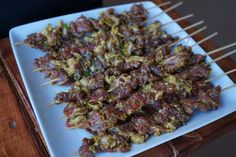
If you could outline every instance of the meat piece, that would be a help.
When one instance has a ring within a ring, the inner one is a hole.
[[[192,96],[194,97],[198,96],[199,91],[207,91],[207,90],[212,88],[215,86],[213,84],[209,82],[205,82],[204,80],[202,80],[195,82],[193,85]]]
[[[147,134],[149,130],[150,124],[149,119],[145,116],[134,116],[136,117],[132,117],[131,120],[132,125],[136,131],[140,134]]]
[[[61,92],[56,95],[54,99],[55,99],[56,103],[68,103],[72,102],[76,103],[83,104],[84,101],[87,101],[87,93],[85,91],[81,90],[77,91],[79,90],[77,88],[73,88],[71,89],[67,92]]]
[[[94,30],[92,29],[94,29],[92,24],[91,24],[90,20],[89,20],[84,16],[80,16],[82,17],[79,17],[76,21],[71,23],[70,26],[71,30],[76,33],[86,32],[90,32]]]
[[[108,94],[107,93],[104,89],[100,88],[101,89],[98,89],[92,92],[93,93],[89,96],[90,102],[96,102],[94,103],[108,101]]]
[[[154,87],[153,87],[155,90],[160,92],[161,91],[162,91],[166,94],[172,94],[176,92],[176,87],[174,85],[167,82],[161,81],[157,81],[159,82],[155,82]]]
[[[146,113],[150,113],[151,115],[151,113],[159,111],[161,108],[161,102],[157,100],[150,100],[149,96],[147,99],[147,104],[149,105],[144,106],[143,109]]]
[[[93,26],[94,29],[99,29],[99,27],[98,20],[94,18],[89,18],[89,20]]]
[[[64,115],[65,115],[67,119],[66,123],[66,127],[71,128],[87,128],[89,127],[89,123],[87,118],[88,108],[87,110],[86,106],[79,104],[69,103],[69,105],[68,103],[64,109]]]
[[[207,56],[205,56],[198,54],[193,54],[191,58],[191,63],[189,64],[195,65],[193,64],[198,64],[204,61],[206,57]]]
[[[207,78],[209,75],[211,69],[207,66],[200,64],[195,65],[192,69],[191,68],[189,72],[190,74],[190,79],[195,82],[196,81],[200,80],[201,79]]]
[[[200,109],[202,111],[206,111],[210,110],[215,109],[220,105],[220,95],[221,89],[218,85],[217,87],[210,88],[204,91],[205,90],[200,90],[197,97],[194,99],[185,99],[181,100],[181,104],[182,104],[186,113],[190,115],[193,114],[194,110],[196,109]]]
[[[100,150],[103,152],[103,151],[108,152],[126,152],[130,150],[130,145],[128,140],[124,137],[120,135],[115,134],[113,135],[107,134],[102,136],[99,138],[95,138],[99,140],[95,143],[96,145],[99,149]]]
[[[199,91],[198,98],[197,96],[197,101],[199,104],[199,109],[202,111],[207,111],[212,109],[216,109],[220,104],[220,96],[221,88],[222,87],[218,86],[216,87],[215,87],[206,91]]]
[[[100,112],[96,112],[94,111],[90,113],[90,119],[89,117],[90,127],[91,131],[97,134],[103,134],[107,129],[113,127],[120,119],[120,121],[124,121],[126,118],[126,117],[125,113],[117,109],[113,106],[112,105],[108,105],[104,107]]]
[[[133,90],[135,90],[136,89],[138,84],[137,85],[137,80],[132,78],[131,76],[126,74],[124,74],[120,75],[116,80],[112,82],[111,89],[109,89],[110,94],[116,98],[121,99],[127,98],[128,97],[132,94]]]
[[[98,133],[96,134],[101,134],[105,132],[107,128],[107,122],[106,122],[104,117],[103,116],[103,115],[98,112],[93,111],[93,112],[90,113],[89,124],[90,122],[90,128],[92,131]]]
[[[85,157],[94,157],[96,152],[126,152],[130,150],[130,145],[128,140],[124,137],[120,135],[114,134],[105,134],[103,135],[95,136],[90,139],[86,138],[83,139],[83,143],[79,150],[80,156]]]
[[[77,109],[75,105],[67,105],[64,109],[64,115],[67,117],[71,117],[71,115],[73,115],[76,111]]]
[[[131,84],[129,84],[125,85],[119,86],[115,88],[111,91],[111,95],[119,99],[123,99],[128,97],[131,96],[132,93],[134,89]]]
[[[130,96],[127,100],[123,100],[118,103],[116,107],[123,111],[128,115],[130,115],[135,112],[140,110],[145,104],[146,106],[146,97],[142,94],[139,92],[134,93],[131,97]]]
[[[151,72],[155,75],[161,78],[164,77],[164,73],[162,68],[157,65],[151,65],[150,68]]]
[[[172,102],[171,107],[169,111],[169,114],[174,117],[175,117],[175,121],[176,119],[178,124],[177,125],[179,126],[184,124],[188,121],[189,117],[184,111],[184,109],[180,106],[178,102],[174,103],[173,104]]]
[[[156,124],[160,125],[164,125],[168,120],[168,116],[167,118],[163,113],[157,112],[156,112],[151,115],[150,116],[150,123],[151,121],[152,125],[156,125]]]
[[[104,76],[102,75],[98,75],[94,78],[91,78],[89,81],[88,85],[88,89],[92,91],[92,90],[96,90],[100,88],[103,88],[104,86]]]
[[[192,115],[194,111],[198,106],[197,102],[193,99],[185,99],[181,100],[181,103],[185,111],[188,115]]]
[[[185,66],[187,62],[187,58],[180,54],[173,54],[175,55],[171,55],[166,58],[163,62],[163,66],[165,70],[169,73],[173,73],[179,70]]]
[[[31,34],[26,36],[28,37],[24,40],[24,44],[25,43],[34,48],[39,49],[45,52],[49,52],[54,51],[53,47],[50,47],[48,42],[47,39],[47,38],[44,34],[40,33],[35,33]]]
[[[154,82],[160,79],[158,78],[160,77],[155,76],[157,75],[152,74],[150,69],[148,65],[144,64],[142,64],[140,68],[140,69],[132,71],[131,73],[132,77],[137,79],[139,87],[140,86],[142,86],[148,83],[149,82]]]
[[[134,15],[143,15],[143,17],[146,17],[147,11],[146,10],[142,4],[136,4],[132,6],[131,9],[131,13]]]
[[[62,93],[57,93],[55,97],[56,104],[57,103],[70,102],[71,100],[68,93],[64,92],[60,92]]]
[[[147,13],[148,13],[147,11],[142,4],[136,4],[131,7],[131,11],[127,13],[129,14],[128,15],[130,18],[129,25],[142,26],[143,26],[144,22],[147,18]]]
[[[49,62],[55,58],[50,54],[46,54],[45,56],[38,58],[35,59],[34,64],[37,68],[41,68],[43,69],[39,71],[41,71],[50,70],[55,68],[55,65],[51,62]]]
[[[47,74],[46,74],[45,78],[49,78],[53,80],[56,80],[51,83],[53,84],[58,84],[62,85],[71,83],[72,79],[70,76],[69,77],[67,73],[64,69],[60,68],[61,69],[51,69],[50,71],[46,71]]]
[[[96,149],[95,150],[91,149],[96,147],[93,147],[93,144],[96,142],[92,139],[84,138],[82,142],[82,145],[79,149],[79,155],[82,157],[95,157],[95,153]]]

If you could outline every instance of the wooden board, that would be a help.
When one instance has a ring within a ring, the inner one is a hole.
[[[9,38],[0,40],[0,50],[1,64],[3,67],[3,71],[0,75],[0,147],[0,157],[18,157],[19,155],[25,157],[36,157],[40,156],[45,157],[49,156],[47,148],[31,106],[20,75],[9,43]],[[165,143],[135,156],[140,157],[154,157],[185,156],[191,154],[196,149],[208,142],[222,135],[236,127],[236,112],[211,124],[186,135]],[[231,59],[227,58],[220,61],[219,65],[221,66],[223,70],[227,71],[236,67],[236,64]],[[216,48],[209,40],[202,45],[204,49],[208,51]],[[180,17],[174,10],[169,14],[174,18]],[[186,21],[179,22],[184,28],[190,24]],[[196,41],[203,38],[202,34],[195,36]],[[231,77],[236,82],[236,74],[232,74]],[[161,3],[163,0],[156,0],[157,3]],[[14,121],[16,124],[16,128],[14,128]],[[214,56],[218,56],[222,53],[219,53]],[[9,124],[13,129],[9,128]],[[194,31],[193,28],[190,32]]]

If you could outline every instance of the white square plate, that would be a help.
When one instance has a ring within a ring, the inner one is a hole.
[[[64,105],[53,107],[49,107],[50,101],[51,103],[56,93],[67,90],[69,87],[47,86],[39,86],[45,81],[42,73],[32,72],[34,68],[33,63],[34,59],[44,55],[44,53],[34,49],[27,47],[23,45],[19,46],[14,46],[14,43],[25,39],[28,34],[41,31],[49,23],[55,25],[61,19],[65,22],[73,21],[81,15],[84,15],[88,17],[98,17],[99,13],[107,8],[103,8],[52,18],[16,27],[10,30],[10,39],[14,54],[22,77],[25,85],[32,105],[41,129],[52,157],[74,157],[76,152],[81,145],[81,140],[85,137],[91,136],[89,133],[82,129],[74,129],[70,130],[65,127],[65,119],[62,119]],[[158,137],[150,137],[147,142],[143,144],[133,144],[131,150],[126,153],[98,153],[97,157],[105,157],[109,156],[116,157],[126,157],[134,155],[161,144],[182,135],[197,129],[225,116],[235,111],[236,109],[236,87],[223,92],[221,96],[222,106],[217,110],[204,113],[198,112],[194,114],[186,126],[181,127],[174,132],[165,134]],[[222,88],[233,84],[229,77],[225,76],[212,82],[216,85],[221,85]],[[178,24],[174,23],[164,28],[169,33],[173,33],[182,29]],[[162,23],[166,23],[174,20],[165,13],[156,18]],[[212,64],[211,66],[213,70],[211,75],[214,76],[224,73],[217,64]],[[124,5],[114,6],[118,13],[119,12],[130,9],[132,3]],[[196,43],[191,37],[182,42],[182,44],[191,46]],[[149,18],[150,17],[163,11],[158,7],[155,9],[150,10]],[[192,50],[196,53],[205,54],[205,51],[199,46],[195,46]],[[141,2],[147,9],[156,5],[150,1]],[[177,35],[181,38],[185,37],[188,33],[182,32]],[[211,61],[211,57],[207,57],[207,61]]]

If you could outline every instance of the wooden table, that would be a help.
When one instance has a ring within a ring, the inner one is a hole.
[[[49,156],[47,148],[30,103],[23,83],[20,75],[9,43],[9,38],[0,40],[0,52],[1,62],[0,71],[0,157],[18,157],[19,155],[23,157],[47,157]],[[217,121],[195,131],[151,149],[136,156],[139,157],[161,157],[182,156],[186,156],[190,154],[195,150],[203,146],[207,143],[231,130],[236,127],[236,113],[233,113]],[[236,64],[231,59],[227,58],[218,63],[223,70],[227,71],[236,67]],[[202,45],[204,49],[208,51],[216,48],[209,40]],[[174,11],[169,13],[174,19],[180,16]],[[185,27],[190,24],[186,21],[185,21],[180,22],[181,26]],[[195,36],[195,40],[199,40],[203,38],[202,34]],[[236,82],[236,74],[232,74],[230,77]],[[156,0],[157,4],[163,1],[161,0]],[[220,54],[213,56],[215,57],[221,55]],[[193,28],[190,32],[194,31]]]

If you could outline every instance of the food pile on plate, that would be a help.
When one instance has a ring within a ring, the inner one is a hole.
[[[132,143],[142,144],[152,135],[160,135],[164,133],[173,132],[179,127],[186,124],[195,110],[207,111],[218,108],[220,101],[220,95],[221,89],[219,86],[215,87],[207,81],[211,68],[205,63],[205,56],[193,53],[190,47],[179,45],[169,46],[178,40],[162,30],[162,24],[157,21],[147,26],[148,11],[141,5],[136,4],[132,6],[131,10],[120,13],[116,13],[114,9],[108,9],[100,14],[99,19],[89,18],[82,16],[73,22],[67,23],[60,21],[57,26],[53,27],[49,24],[43,31],[28,35],[24,42],[28,46],[45,51],[45,56],[35,59],[34,63],[38,71],[43,72],[46,78],[51,79],[51,83],[57,85],[69,85],[71,88],[66,92],[58,93],[55,97],[55,104],[65,104],[64,113],[67,119],[66,126],[70,128],[84,128],[94,135],[92,138],[83,138],[83,143],[79,150],[79,154],[83,157],[92,157],[99,152],[125,152],[129,151]]]

